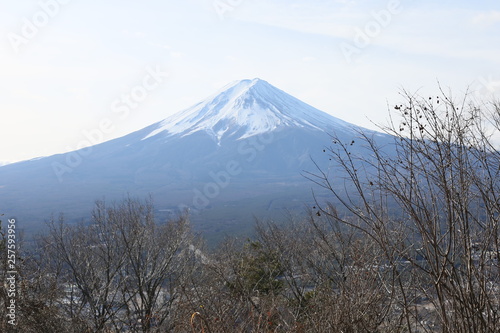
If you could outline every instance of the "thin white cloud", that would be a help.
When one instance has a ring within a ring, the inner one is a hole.
[[[489,11],[487,12],[483,12],[476,15],[472,18],[471,22],[474,24],[482,26],[490,26],[495,24],[500,23],[500,11]]]
[[[317,60],[315,57],[311,56],[307,56],[303,58],[302,61],[305,62],[313,62]]]
[[[171,57],[174,58],[178,59],[183,57],[184,54],[181,52],[175,51],[171,51],[170,54]]]
[[[171,48],[171,46],[163,43],[153,42],[148,42],[148,46],[149,44],[150,46],[162,49],[170,50]]]
[[[499,56],[495,41],[498,35],[493,30],[479,34],[477,29],[467,24],[473,16],[473,24],[490,25],[500,21],[500,11],[493,11],[477,14],[477,10],[464,8],[452,8],[435,4],[417,6],[406,1],[401,1],[397,13],[389,15],[388,22],[381,22],[388,10],[386,3],[380,3],[379,7],[373,3],[369,4],[350,1],[341,5],[336,1],[318,4],[311,2],[279,7],[276,2],[255,1],[252,4],[239,9],[233,13],[234,19],[306,33],[332,37],[332,46],[339,48],[339,44],[343,42],[350,43],[355,46],[355,40],[361,40],[360,35],[368,35],[373,27],[379,28],[380,32],[369,38],[369,45],[361,51],[365,55],[371,46],[377,46],[385,48],[387,52],[414,55],[428,55],[440,57],[457,57],[495,61]]]
[[[362,11],[358,11],[353,1],[335,1],[303,2],[290,4],[277,1],[271,1],[255,0],[235,9],[231,14],[233,19],[248,22],[306,33],[334,37],[348,37],[353,22],[361,22],[366,13]]]

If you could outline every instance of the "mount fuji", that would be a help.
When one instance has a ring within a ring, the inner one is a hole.
[[[310,106],[274,87],[260,79],[240,81],[230,84],[214,95],[190,108],[169,118],[158,124],[158,128],[149,134],[146,138],[165,132],[172,136],[177,135],[186,136],[201,131],[208,133],[213,139],[219,143],[223,137],[228,137],[238,140],[269,132],[292,127],[305,128],[322,131],[329,126],[333,128],[349,128],[349,124],[339,119],[333,117]]]
[[[67,153],[12,164],[0,167],[0,200],[6,213],[17,217],[26,228],[32,228],[55,213],[64,212],[68,219],[80,219],[88,216],[96,199],[119,200],[128,195],[135,197],[152,195],[159,214],[167,214],[185,208],[191,209],[193,219],[199,222],[200,229],[212,232],[244,229],[239,221],[243,215],[252,220],[254,215],[293,207],[303,207],[303,203],[312,201],[311,190],[312,184],[300,174],[304,171],[315,171],[314,161],[328,168],[323,149],[331,144],[331,133],[343,140],[349,141],[359,136],[360,132],[381,136],[385,135],[346,123],[303,102],[260,79],[235,81],[201,102],[164,120],[122,137],[90,147]]]

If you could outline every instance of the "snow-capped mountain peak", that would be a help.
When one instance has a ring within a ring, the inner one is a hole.
[[[345,122],[316,109],[271,85],[263,80],[257,78],[250,80],[244,80],[233,82],[205,100],[158,123],[156,129],[143,138],[146,139],[161,133],[171,136],[175,135],[186,136],[199,131],[204,131],[210,134],[218,143],[224,136],[236,136],[236,139],[242,139],[289,126],[304,127],[322,131],[326,129],[326,124],[334,125],[344,127],[349,125]]]

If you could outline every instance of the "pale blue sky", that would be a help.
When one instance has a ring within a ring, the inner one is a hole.
[[[96,130],[103,119],[111,120],[113,129],[103,134],[102,140],[108,140],[135,131],[192,105],[234,80],[259,77],[322,110],[352,123],[373,128],[371,122],[384,123],[388,115],[386,104],[398,102],[398,92],[401,86],[411,91],[419,89],[423,94],[435,92],[438,80],[458,95],[471,86],[481,98],[500,93],[500,6],[497,1],[440,1],[242,0],[146,0],[142,1],[120,0],[30,0],[14,1],[0,0],[0,108],[1,116],[0,161],[16,161],[73,150],[86,141],[84,133]],[[170,73],[139,104],[126,115],[114,113],[113,104],[141,84],[148,75],[148,68]],[[35,24],[36,31],[28,29],[30,24]]]

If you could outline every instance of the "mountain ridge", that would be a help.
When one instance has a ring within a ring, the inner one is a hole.
[[[85,149],[16,163],[0,167],[0,201],[6,208],[5,214],[16,216],[29,227],[40,226],[45,219],[62,211],[72,220],[87,218],[96,199],[119,200],[126,196],[141,197],[152,195],[159,212],[178,212],[184,208],[191,208],[191,217],[199,229],[205,232],[224,232],[229,229],[244,229],[253,223],[254,216],[268,216],[312,202],[311,189],[315,186],[301,175],[303,171],[315,171],[318,165],[326,170],[331,167],[323,149],[331,144],[333,135],[346,142],[350,142],[362,132],[380,136],[384,135],[340,120],[309,105],[259,79],[235,81],[197,104],[163,120],[121,137],[95,145],[84,154]],[[58,166],[64,173],[59,175],[54,167]],[[80,161],[73,163],[75,156],[79,156]]]

